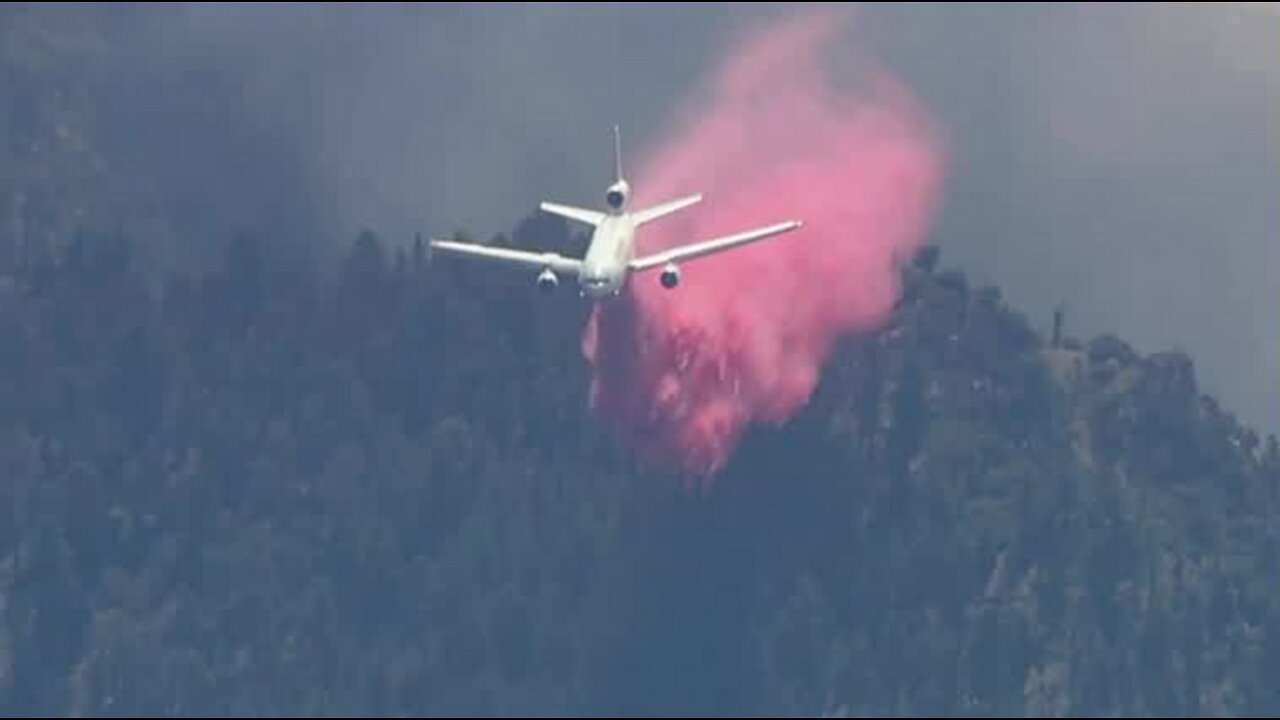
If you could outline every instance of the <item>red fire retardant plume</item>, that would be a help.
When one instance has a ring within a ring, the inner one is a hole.
[[[803,220],[803,229],[683,264],[681,285],[668,291],[659,284],[657,269],[635,275],[620,298],[596,307],[583,334],[583,353],[593,369],[591,404],[596,415],[613,427],[622,443],[648,461],[708,481],[721,470],[751,423],[781,424],[807,403],[836,340],[873,329],[886,319],[899,293],[897,263],[911,258],[927,231],[944,167],[926,116],[907,91],[881,70],[862,78],[860,91],[836,88],[824,52],[840,39],[840,16],[819,11],[770,28],[728,51],[685,131],[664,141],[634,182],[636,208],[696,192],[706,193],[702,203],[640,229],[638,255],[788,219]]]

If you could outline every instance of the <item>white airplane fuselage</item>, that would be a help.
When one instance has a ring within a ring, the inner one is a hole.
[[[581,295],[595,299],[601,299],[619,295],[629,275],[629,264],[633,258],[636,229],[634,220],[629,213],[607,215],[594,230],[590,244],[583,260],[583,267],[579,277]]]

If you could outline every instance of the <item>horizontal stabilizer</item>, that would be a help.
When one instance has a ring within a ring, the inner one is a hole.
[[[642,210],[634,212],[633,217],[637,228],[647,223],[678,211],[700,202],[702,198],[701,194],[691,196],[668,202]]]
[[[544,212],[557,215],[593,226],[599,225],[605,216],[604,212],[543,201],[540,205],[540,209]]]

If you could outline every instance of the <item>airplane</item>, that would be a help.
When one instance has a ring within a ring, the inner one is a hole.
[[[434,239],[429,240],[431,250],[467,257],[491,260],[538,270],[537,287],[545,293],[557,289],[562,275],[575,278],[579,286],[579,295],[597,301],[618,296],[631,275],[661,266],[660,283],[666,290],[678,287],[681,278],[679,263],[803,228],[803,221],[791,220],[760,228],[692,243],[641,257],[635,255],[636,231],[644,225],[700,202],[703,195],[697,194],[634,211],[630,208],[631,188],[623,174],[620,132],[617,125],[613,127],[615,181],[605,191],[606,210],[595,210],[542,201],[540,211],[574,220],[595,227],[586,255],[580,259],[549,252],[534,252],[494,247],[472,243]]]

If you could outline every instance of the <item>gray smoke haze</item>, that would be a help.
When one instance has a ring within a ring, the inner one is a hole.
[[[1264,432],[1280,431],[1280,272],[1280,31],[1280,19],[1269,10],[1237,5],[1020,5],[889,4],[864,6],[850,42],[869,47],[923,97],[946,132],[952,166],[937,234],[945,265],[961,267],[978,281],[994,283],[1043,330],[1057,303],[1066,303],[1068,332],[1083,337],[1113,331],[1145,350],[1181,349],[1195,357],[1203,387]],[[287,171],[261,172],[261,150],[245,165],[226,164],[223,130],[213,142],[192,128],[186,136],[229,188],[239,167],[269,179],[273,194],[243,191],[259,214],[287,205],[342,242],[365,226],[394,239],[463,229],[484,237],[510,228],[544,199],[596,204],[611,170],[608,126],[622,123],[626,153],[635,158],[660,133],[701,73],[742,27],[785,9],[775,5],[602,3],[349,6],[193,5],[144,15],[135,60],[172,74],[167,91],[183,86],[181,68],[212,68],[236,81],[204,125],[223,129],[228,122],[274,140]],[[201,113],[154,96],[149,106],[158,127],[177,106],[188,124]],[[210,180],[189,172],[184,181],[194,194]]]
[[[1114,331],[1146,351],[1178,348],[1194,356],[1203,388],[1219,395],[1228,409],[1268,433],[1280,430],[1280,328],[1274,315],[1280,296],[1280,24],[1275,3],[1199,4],[1089,4],[1060,6],[911,8],[886,21],[882,44],[931,103],[950,133],[956,165],[942,227],[944,258],[961,265],[977,279],[997,284],[1044,329],[1055,302],[1066,302],[1068,330],[1083,335]]]
[[[370,226],[390,236],[406,237],[419,230],[443,234],[462,229],[482,237],[505,231],[551,196],[580,204],[598,203],[613,170],[611,124],[623,124],[625,149],[634,154],[716,50],[734,19],[762,12],[755,7],[729,11],[715,4],[663,8],[608,3],[591,5],[541,4],[392,5],[376,6],[192,5],[151,19],[141,37],[161,58],[189,63],[221,62],[246,78],[244,113],[260,125],[304,139],[308,183],[317,195],[325,226],[341,237]]]

